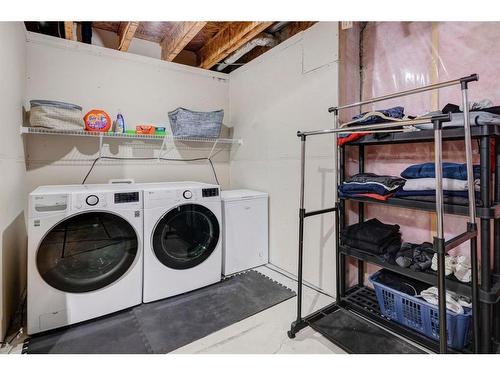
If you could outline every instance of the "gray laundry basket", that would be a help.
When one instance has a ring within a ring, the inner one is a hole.
[[[199,112],[193,111],[183,108],[177,108],[177,109],[168,113],[173,135],[180,137],[192,137],[215,138],[219,137],[224,114],[223,110],[208,112]]]

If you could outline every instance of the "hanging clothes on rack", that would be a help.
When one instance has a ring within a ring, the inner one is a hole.
[[[404,111],[404,107],[398,106],[390,108],[366,112],[361,113],[353,117],[352,120],[341,125],[341,127],[347,127],[357,125],[363,125],[376,124],[386,122],[402,121],[414,118],[414,116],[405,116]],[[350,134],[340,134],[337,143],[339,147],[362,138],[372,133],[352,133]]]

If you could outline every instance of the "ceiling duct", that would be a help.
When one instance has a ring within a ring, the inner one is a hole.
[[[251,40],[242,46],[222,62],[218,64],[216,70],[221,71],[230,65],[234,63],[242,57],[256,47],[261,46],[273,47],[278,44],[277,39],[270,35],[269,36],[265,36],[254,38],[256,39]]]

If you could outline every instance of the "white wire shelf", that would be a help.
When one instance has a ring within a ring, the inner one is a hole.
[[[101,138],[111,138],[120,139],[141,140],[164,141],[174,142],[176,141],[183,142],[197,142],[204,143],[231,144],[236,144],[240,145],[243,143],[242,139],[222,138],[183,137],[169,135],[153,134],[152,135],[142,134],[115,133],[111,132],[96,132],[81,130],[62,130],[34,127],[29,127],[21,126],[21,134],[55,135],[58,136],[77,136]]]

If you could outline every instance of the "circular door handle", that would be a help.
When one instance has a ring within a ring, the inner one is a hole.
[[[183,197],[186,199],[191,199],[193,195],[191,191],[187,190],[183,192]]]
[[[98,205],[99,199],[96,195],[91,195],[87,197],[86,200],[87,205],[92,206]]]

